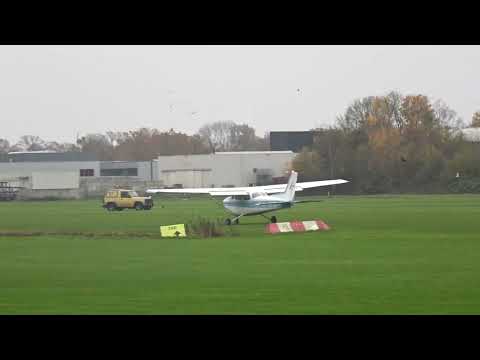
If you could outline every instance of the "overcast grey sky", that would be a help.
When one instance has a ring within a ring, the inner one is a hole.
[[[322,125],[332,124],[336,116],[340,115],[354,99],[372,95],[382,95],[393,89],[405,94],[425,94],[433,100],[442,99],[466,121],[470,121],[473,112],[480,109],[480,46],[0,46],[0,137],[15,143],[21,135],[37,135],[48,141],[75,142],[76,134],[103,133],[109,130],[123,131],[144,127],[153,127],[163,130],[173,129],[192,134],[204,123],[222,120],[249,123],[261,137],[268,130],[306,130]]]

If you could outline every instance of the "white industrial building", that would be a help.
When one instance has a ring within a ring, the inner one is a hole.
[[[244,151],[240,152],[219,152],[201,155],[193,155],[159,156],[157,160],[158,178],[165,186],[172,187],[228,187],[261,185],[270,184],[284,180],[286,173],[291,168],[291,163],[295,155],[292,151]]]
[[[73,189],[79,187],[80,173],[81,169],[92,169],[94,172],[99,173],[99,163],[92,161],[68,161],[64,162],[0,162],[0,180],[7,181],[14,186],[20,186],[33,189]]]
[[[19,194],[21,198],[43,198],[47,197],[62,198],[81,198],[95,196],[100,196],[113,186],[129,186],[142,191],[148,187],[161,185],[156,178],[157,170],[155,161],[98,161],[90,154],[76,152],[64,153],[59,153],[44,151],[38,152],[18,152],[10,153],[0,163],[0,181],[7,181],[10,186],[18,186],[24,188]]]

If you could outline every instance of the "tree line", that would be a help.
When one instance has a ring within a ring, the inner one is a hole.
[[[269,144],[268,135],[261,137],[257,136],[254,129],[246,124],[238,124],[232,121],[220,121],[207,124],[201,127],[196,134],[190,135],[170,129],[169,131],[162,131],[157,129],[143,128],[124,132],[114,131],[108,131],[104,134],[97,133],[89,134],[78,138],[75,143],[46,142],[38,136],[30,135],[22,136],[17,143],[11,144],[5,139],[0,139],[0,153],[5,153],[17,151],[39,151],[46,150],[60,152],[73,151],[93,153],[100,160],[106,161],[111,160],[150,160],[161,155],[177,155],[202,154],[223,151],[269,150]]]
[[[337,188],[337,191],[368,194],[376,193],[429,192],[480,192],[480,143],[466,141],[459,130],[465,127],[480,127],[480,112],[475,113],[470,124],[465,124],[461,118],[442,101],[431,102],[428,97],[421,95],[411,95],[405,96],[397,92],[391,92],[383,96],[371,96],[355,100],[335,122],[333,126],[325,129],[316,129],[314,145],[303,149],[295,158],[293,166],[305,181],[321,178],[342,178],[350,180],[350,183]]]

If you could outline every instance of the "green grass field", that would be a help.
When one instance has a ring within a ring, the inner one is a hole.
[[[151,211],[105,212],[98,200],[84,201],[17,202],[0,203],[0,291],[0,314],[480,314],[480,196],[468,195],[336,197],[318,203],[301,204],[292,209],[276,212],[279,221],[322,219],[332,227],[332,231],[270,235],[264,233],[265,219],[261,217],[245,217],[234,229],[235,235],[209,239],[161,239],[158,226],[186,222],[194,216],[225,217],[225,211],[212,199],[156,199],[156,207]]]

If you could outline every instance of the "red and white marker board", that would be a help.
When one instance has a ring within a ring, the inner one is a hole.
[[[266,232],[274,234],[276,233],[291,232],[300,232],[313,231],[326,230],[330,230],[329,226],[321,220],[314,220],[312,221],[299,221],[276,223],[271,223],[266,225]]]

